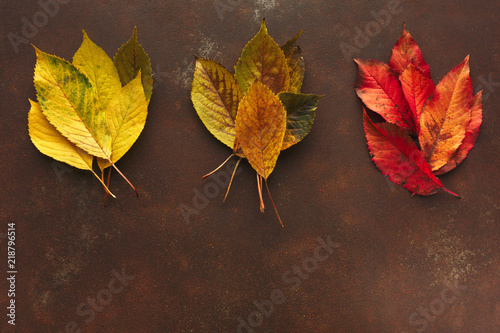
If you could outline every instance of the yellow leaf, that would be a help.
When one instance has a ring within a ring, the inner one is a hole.
[[[122,88],[120,96],[112,101],[109,105],[106,111],[106,118],[108,129],[112,139],[112,152],[111,159],[114,164],[129,150],[144,128],[147,116],[147,111],[148,103],[146,99],[141,81],[141,72],[139,71],[137,77]],[[104,160],[98,159],[98,163],[101,170],[111,165],[108,161]]]
[[[191,97],[194,107],[203,123],[214,136],[229,147],[233,149],[236,134],[234,120],[235,120],[239,103],[242,97],[242,92],[232,73],[221,65],[214,61],[207,59],[197,58],[192,87]]]
[[[113,98],[119,95],[122,87],[118,73],[118,72],[112,60],[102,49],[90,40],[84,30],[83,33],[83,41],[80,47],[73,57],[73,65],[78,68],[81,72],[87,76],[95,90],[96,96],[103,110],[105,110]]]
[[[104,112],[100,112],[96,107],[96,99],[93,87],[88,78],[67,61],[43,52],[35,48],[37,56],[34,78],[34,82],[38,99],[43,113],[51,124],[66,138],[80,148],[94,156],[109,160],[111,156],[111,137],[108,132],[104,116]]]
[[[263,21],[259,32],[245,47],[239,60],[235,68],[235,76],[244,94],[246,93],[254,81],[259,81],[268,87],[276,94],[280,92],[288,90],[290,82],[290,76],[286,58],[281,48],[269,35],[264,21]]]
[[[29,134],[32,141],[36,148],[42,153],[58,161],[63,162],[80,169],[91,171],[98,180],[107,188],[97,174],[92,170],[93,157],[81,149],[77,147],[70,142],[52,126],[43,114],[39,104],[29,99],[31,107],[28,117]]]
[[[286,112],[278,97],[272,91],[259,81],[255,81],[250,88],[240,103],[236,120],[236,133],[238,142],[249,162],[261,177],[267,180],[274,168],[282,146],[286,128]]]
[[[92,166],[93,156],[76,147],[57,131],[55,127],[51,125],[43,114],[39,104],[31,100],[29,100],[31,107],[28,117],[29,133],[32,141],[39,151],[46,155],[51,157],[58,161],[63,162],[80,169],[87,170],[92,170]]]

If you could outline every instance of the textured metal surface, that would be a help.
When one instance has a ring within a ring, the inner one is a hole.
[[[257,1],[67,1],[44,20],[38,0],[1,1],[0,46],[0,149],[1,153],[0,232],[5,233],[7,222],[17,222],[17,256],[18,264],[16,332],[128,332],[238,332],[273,332],[498,332],[500,325],[499,286],[499,198],[500,58],[499,2],[493,1],[402,1],[391,8],[386,1],[261,0]],[[361,104],[353,91],[356,69],[353,57],[388,60],[404,21],[423,51],[436,82],[471,53],[471,75],[475,90],[485,88],[484,121],[476,147],[456,170],[440,178],[449,189],[463,195],[461,201],[443,192],[430,197],[412,197],[404,188],[388,183],[370,160],[362,129]],[[128,38],[137,24],[139,40],[150,56],[155,74],[155,87],[144,132],[118,165],[140,191],[139,200],[116,174],[111,185],[118,199],[103,207],[103,191],[90,173],[64,167],[38,152],[29,139],[27,127],[28,98],[36,99],[32,82],[35,54],[29,43],[69,60],[80,45],[82,29],[111,56]],[[259,213],[255,174],[244,162],[227,201],[223,204],[224,173],[219,173],[221,186],[212,178],[202,182],[201,176],[222,162],[230,152],[203,127],[190,102],[189,87],[195,53],[213,58],[232,69],[243,47],[258,30],[261,18],[265,16],[270,34],[281,44],[304,28],[300,43],[308,66],[303,92],[323,94],[313,131],[303,142],[283,153],[268,183],[286,227],[281,229],[268,199],[266,214]],[[2,238],[0,294],[2,312],[6,312],[6,241]],[[393,10],[389,23],[378,31],[374,16],[382,10]],[[26,38],[27,44],[18,44],[18,53],[6,35],[11,32]],[[178,208],[181,204],[197,209],[186,221]],[[23,31],[23,23],[35,19],[40,26],[36,31]],[[0,332],[15,332],[1,312]],[[206,189],[216,197],[203,201],[195,194]],[[363,40],[356,34],[368,26],[373,37]],[[329,251],[316,248],[330,237],[334,244]],[[260,315],[256,303],[274,299],[273,312],[267,301]],[[353,54],[344,54],[340,45],[357,47]],[[92,309],[85,303],[98,297],[103,301]],[[116,276],[123,274],[134,277],[120,283]],[[463,289],[448,290],[447,283]]]

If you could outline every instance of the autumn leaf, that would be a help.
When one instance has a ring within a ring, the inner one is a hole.
[[[359,97],[368,108],[378,113],[387,121],[396,125],[412,133],[416,133],[416,126],[413,115],[407,102],[400,82],[396,74],[392,71],[388,65],[378,61],[370,60],[354,59],[358,66],[358,73],[356,83],[356,92]]]
[[[35,47],[37,59],[34,76],[34,83],[37,93],[38,103],[30,101],[32,106],[28,118],[31,140],[42,153],[81,169],[91,171],[101,182],[107,194],[111,194],[101,178],[93,172],[92,163],[95,156],[101,170],[111,165],[139,195],[135,188],[114,164],[132,147],[143,128],[146,120],[148,103],[152,90],[151,66],[147,55],[137,41],[136,28],[132,37],[118,52],[113,62],[101,48],[91,41],[87,34],[83,30],[83,41],[73,58],[73,63],[43,52]]]
[[[411,63],[410,63],[400,76],[399,79],[402,85],[404,95],[411,109],[415,124],[420,124],[420,118],[424,104],[429,97],[435,90],[435,86],[430,76],[425,74]],[[420,129],[420,126],[416,126],[417,135]]]
[[[302,31],[282,46],[281,48],[285,56],[289,70],[290,83],[288,91],[295,93],[300,93],[304,77],[305,71],[305,61],[302,55],[301,48],[295,43],[301,35]]]
[[[119,49],[114,58],[114,63],[117,69],[122,85],[124,86],[134,79],[140,71],[145,94],[147,101],[149,101],[151,97],[153,89],[153,84],[152,69],[149,57],[142,46],[139,43],[137,37],[137,29],[135,26],[132,36],[127,43],[126,43]]]
[[[240,145],[249,162],[261,177],[267,180],[274,168],[282,145],[286,127],[286,112],[277,96],[272,93],[272,91],[259,81],[255,81],[250,88],[240,103],[236,120],[236,134]]]
[[[431,167],[433,171],[437,170],[446,165],[461,144],[465,137],[466,129],[471,117],[472,83],[469,74],[469,56],[467,56],[464,61],[445,76],[437,86],[434,94],[425,104],[421,115],[420,124],[419,141],[421,145],[423,154]]]
[[[194,107],[203,123],[207,128],[216,138],[229,147],[233,148],[236,135],[235,128],[235,121],[239,103],[243,95],[239,86],[233,74],[224,67],[213,60],[197,58],[192,86],[191,97]]]
[[[466,129],[466,133],[464,139],[459,147],[454,154],[450,159],[445,166],[434,172],[434,174],[439,175],[443,174],[452,170],[466,158],[470,150],[473,148],[479,134],[479,130],[482,122],[482,90],[473,97],[471,104],[471,120],[468,124]]]
[[[308,95],[300,93],[304,76],[305,68],[301,50],[296,44],[301,32],[281,47],[270,37],[263,20],[259,33],[246,45],[236,66],[234,75],[220,64],[212,60],[197,58],[193,79],[191,98],[194,108],[205,126],[215,137],[232,149],[231,155],[213,171],[203,176],[203,179],[215,173],[235,155],[239,158],[230,179],[224,199],[226,199],[237,168],[243,158],[247,159],[256,172],[260,209],[264,213],[263,188],[264,182],[279,221],[283,225],[269,190],[267,179],[273,171],[281,150],[285,149],[299,142],[309,133],[315,118],[315,112],[320,96],[312,94]]]
[[[53,126],[49,122],[43,114],[40,105],[36,102],[29,100],[31,107],[28,116],[29,135],[36,148],[42,153],[59,161],[70,165],[79,169],[91,171],[95,177],[99,180],[106,190],[114,197],[115,197],[109,190],[92,168],[93,156],[87,153],[70,142]]]
[[[284,150],[301,141],[311,130],[315,117],[315,111],[321,96],[312,94],[299,94],[287,92],[283,92],[278,95],[287,113],[286,124],[286,130],[281,150]]]
[[[34,82],[38,99],[43,113],[52,125],[71,142],[91,155],[108,160],[111,159],[111,137],[108,132],[104,114],[96,105],[97,101],[93,87],[88,78],[83,74],[79,72],[77,68],[68,62],[55,56],[50,55],[35,48],[37,56],[37,61],[35,69]]]
[[[73,57],[73,65],[81,72],[86,75],[95,90],[96,97],[100,104],[100,106],[104,111],[108,106],[108,105],[115,96],[119,95],[122,87],[118,73],[118,72],[111,58],[98,46],[90,40],[84,30],[83,33],[83,41],[80,47]]]
[[[254,81],[258,81],[270,88],[272,92],[276,94],[283,91],[287,91],[290,84],[290,76],[286,58],[282,50],[279,46],[269,35],[264,21],[263,21],[259,32],[245,47],[235,68],[235,76],[244,94],[246,94],[249,88]]]
[[[408,134],[397,126],[389,123],[382,123],[376,124],[372,122],[365,110],[363,112],[363,121],[366,139],[372,158],[379,170],[393,182],[403,186],[415,194],[424,195],[430,195],[436,193],[441,188],[450,193],[456,196],[456,194],[445,189],[440,180],[436,178],[424,157]]]
[[[407,30],[404,27],[402,35],[395,45],[392,51],[392,55],[389,64],[390,67],[395,70],[398,74],[402,74],[408,66],[410,64],[412,64],[426,76],[431,78],[431,75],[428,64],[426,62],[421,51],[416,42]]]
[[[147,116],[147,111],[148,103],[145,96],[141,80],[141,72],[139,71],[137,77],[121,89],[121,93],[111,102],[105,112],[105,116],[108,130],[112,140],[112,152],[111,159],[114,164],[128,151],[138,138],[144,128]],[[102,170],[111,165],[107,160],[98,159],[99,166]]]
[[[475,144],[482,121],[482,96],[481,91],[472,99],[472,85],[469,74],[469,57],[447,74],[436,87],[432,81],[430,71],[421,51],[416,42],[404,26],[402,35],[394,47],[389,65],[377,61],[365,60],[356,60],[359,68],[356,86],[356,92],[366,106],[382,116],[387,122],[374,124],[364,111],[364,125],[369,149],[378,168],[394,182],[402,185],[414,193],[428,195],[435,192],[444,185],[434,176],[443,174],[453,169],[462,162]]]

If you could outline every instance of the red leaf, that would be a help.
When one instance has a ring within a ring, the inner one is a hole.
[[[477,139],[482,121],[482,91],[479,91],[474,97],[471,103],[471,120],[467,126],[466,131],[465,137],[458,149],[446,165],[441,168],[433,173],[436,175],[440,175],[448,172],[455,168],[459,164],[463,161],[473,147]]]
[[[380,114],[385,120],[411,132],[416,133],[416,127],[412,113],[406,100],[400,83],[396,75],[387,64],[378,61],[355,59],[355,61],[358,65],[358,72],[356,84],[356,92],[366,106],[370,109]]]
[[[438,189],[442,188],[451,194],[458,195],[445,189],[440,180],[435,177],[424,157],[407,133],[398,128],[397,126],[389,123],[384,123],[374,124],[369,118],[364,109],[363,118],[365,134],[372,158],[376,165],[383,174],[388,176],[390,180],[397,184],[403,185],[407,189],[415,194],[424,195],[430,195],[436,193]]]
[[[464,139],[467,125],[470,121],[471,117],[472,83],[469,74],[469,56],[467,56],[464,61],[449,72],[441,81],[437,86],[434,95],[426,101],[421,115],[420,122],[419,141],[422,147],[422,151],[433,171],[437,170],[447,164]]]
[[[428,76],[412,64],[409,64],[407,68],[404,70],[399,79],[402,85],[403,92],[413,114],[416,125],[420,124],[420,115],[421,115],[424,103],[435,90],[435,86],[430,76]],[[419,133],[419,126],[416,126],[416,132]]]
[[[409,64],[413,64],[417,68],[426,76],[431,77],[429,67],[425,60],[421,51],[416,42],[410,34],[406,29],[404,29],[402,35],[395,45],[392,51],[392,55],[389,63],[390,67],[400,74],[407,68]]]

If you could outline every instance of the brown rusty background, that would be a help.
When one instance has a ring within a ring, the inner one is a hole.
[[[6,323],[6,241],[1,240],[0,332],[178,332],[237,332],[238,316],[245,320],[257,309],[253,302],[267,301],[277,288],[286,300],[267,317],[252,316],[255,332],[397,332],[498,332],[500,327],[498,222],[500,214],[499,185],[500,67],[500,3],[493,1],[401,1],[389,24],[347,58],[340,49],[343,42],[354,46],[357,31],[370,25],[377,13],[388,8],[387,1],[248,0],[190,1],[73,1],[59,5],[58,12],[45,22],[37,0],[1,2],[0,104],[1,180],[0,233],[5,233],[8,222],[17,222],[17,331]],[[356,72],[354,56],[388,61],[391,49],[398,38],[404,21],[423,51],[436,83],[469,53],[474,90],[485,89],[484,120],[476,146],[458,169],[440,178],[446,187],[463,195],[461,201],[443,192],[429,197],[412,197],[408,191],[387,181],[370,160],[363,133],[360,102],[353,89]],[[35,54],[30,43],[49,53],[71,60],[82,40],[82,29],[111,56],[130,36],[136,24],[140,41],[150,56],[155,74],[155,87],[144,132],[118,165],[140,191],[139,200],[116,174],[112,179],[112,189],[119,197],[104,208],[102,188],[90,173],[67,168],[38,152],[29,139],[27,127],[28,98],[36,99],[32,82]],[[202,182],[201,176],[221,163],[231,152],[207,132],[189,101],[194,54],[213,58],[232,69],[246,43],[255,35],[264,16],[271,35],[281,44],[304,28],[300,43],[308,65],[303,92],[323,94],[313,131],[303,142],[283,153],[268,183],[286,227],[281,229],[268,199],[266,214],[260,214],[254,171],[244,162],[226,203],[222,204],[223,191],[212,178]],[[327,260],[318,263],[295,290],[282,276],[302,262],[310,263],[319,238],[339,243]],[[79,305],[103,293],[115,270],[135,277],[92,317],[76,312]],[[204,191],[207,185],[217,195],[185,220],[178,209],[181,204],[192,207],[196,191]],[[16,51],[7,37],[9,31],[23,37],[23,22],[34,17],[41,26]],[[466,286],[459,295],[446,291],[445,282]],[[223,6],[219,16],[214,4]],[[447,303],[439,301],[444,293]]]

